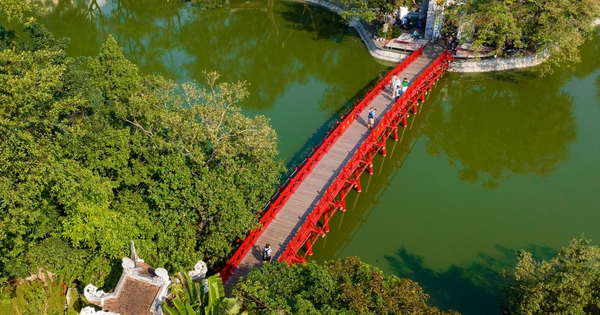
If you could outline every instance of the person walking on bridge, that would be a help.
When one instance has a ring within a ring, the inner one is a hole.
[[[375,111],[378,111],[372,107],[371,107],[368,112],[368,117],[367,115],[368,121],[368,128],[371,129],[372,129],[374,125]]]
[[[395,95],[396,86],[398,79],[396,75],[394,73],[391,78],[389,84],[389,88],[391,92],[391,94]]]
[[[262,257],[263,263],[266,262],[270,262],[271,260],[271,254],[272,250],[270,246],[271,245],[267,243],[264,248],[262,252]]]

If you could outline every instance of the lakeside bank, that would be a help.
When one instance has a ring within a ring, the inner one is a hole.
[[[474,73],[498,71],[526,68],[537,66],[547,58],[541,54],[533,54],[526,56],[477,59],[472,60],[466,59],[458,59],[451,63],[447,71],[463,73]],[[410,54],[406,52],[383,48],[376,44],[376,40],[371,34],[367,28],[364,21],[360,20],[355,20],[350,23],[350,27],[353,27],[358,33],[370,54],[376,59],[387,62],[400,62]],[[311,3],[328,9],[338,14],[345,10],[341,7],[324,0],[294,0],[297,1]],[[600,17],[592,23],[593,27],[600,27]],[[427,45],[432,41],[430,40],[424,45]]]
[[[547,58],[541,54],[532,54],[532,55],[517,57],[494,58],[474,60],[458,60],[452,63],[451,64],[447,71],[453,72],[472,73],[498,71],[533,67],[542,63]],[[600,19],[596,19],[592,24],[593,28],[600,26]]]

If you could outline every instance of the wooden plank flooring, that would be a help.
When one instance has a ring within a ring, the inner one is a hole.
[[[225,288],[228,295],[235,283],[249,272],[250,268],[261,265],[261,248],[267,243],[271,244],[273,251],[273,261],[277,260],[302,225],[308,215],[320,200],[328,187],[335,179],[346,163],[366,138],[369,132],[366,121],[368,109],[372,107],[377,109],[375,124],[377,125],[380,119],[393,103],[391,92],[386,87],[348,128],[345,132],[322,158],[289,199],[272,222],[264,231],[251,252],[244,259],[225,284]],[[416,76],[422,72],[431,61],[438,57],[443,50],[438,47],[429,46],[418,59],[413,62],[406,70],[399,74],[400,81],[406,77],[411,85]]]

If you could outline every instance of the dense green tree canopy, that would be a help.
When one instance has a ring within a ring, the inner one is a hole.
[[[4,12],[9,20],[14,19],[21,21],[24,19],[26,13],[31,11],[35,8],[35,4],[31,1],[15,0],[0,0],[0,12]]]
[[[502,54],[505,49],[535,52],[547,54],[549,58],[542,70],[549,71],[551,65],[563,65],[579,61],[578,47],[593,31],[592,21],[600,17],[600,0],[505,0],[501,1],[491,0],[468,0],[458,1],[446,8],[444,12],[446,20],[445,31],[459,36],[462,41],[472,41],[475,46],[490,45],[496,48],[496,53]]]
[[[442,315],[440,314],[459,314],[453,311],[443,313],[434,307],[427,306],[426,302],[429,298],[418,284],[408,279],[401,279],[394,276],[384,276],[381,270],[361,262],[358,257],[351,257],[341,261],[330,261],[321,266],[314,263],[290,265],[282,263],[267,264],[253,270],[233,288],[233,293],[241,298],[244,309],[256,314],[412,314]]]
[[[548,261],[534,259],[530,253],[522,251],[518,255],[519,261],[514,275],[505,274],[506,284],[504,290],[508,303],[507,307],[512,314],[600,314],[600,248],[590,245],[590,241],[582,237],[572,240],[569,246],[562,248],[558,255]]]
[[[46,273],[39,273],[36,278],[24,282],[14,288],[3,288],[0,292],[0,314],[23,315],[55,315],[59,314],[68,315],[75,315],[79,314],[75,307],[77,299],[77,291],[74,287],[70,289],[63,281],[63,276],[51,276]],[[67,303],[67,297],[70,301],[69,307],[65,307]]]
[[[277,137],[264,116],[249,118],[240,113],[238,105],[247,95],[244,82],[219,83],[217,73],[206,73],[207,83],[203,86],[188,82],[179,87],[161,77],[142,75],[134,64],[125,59],[115,40],[110,36],[95,59],[72,59],[64,54],[69,40],[55,38],[39,24],[29,23],[26,28],[32,40],[20,42],[12,32],[0,28],[0,210],[0,276],[23,277],[38,266],[87,282],[101,283],[128,249],[129,242],[135,239],[140,254],[151,264],[175,270],[188,270],[200,257],[212,265],[225,260],[231,253],[234,241],[256,225],[258,213],[270,197],[283,169],[282,163],[275,161]]]

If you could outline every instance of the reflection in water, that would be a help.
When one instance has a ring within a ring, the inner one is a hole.
[[[320,141],[328,128],[322,128],[335,116],[339,116],[367,86],[387,71],[388,67],[378,64],[369,54],[357,35],[344,25],[336,15],[321,7],[276,0],[229,1],[222,9],[202,10],[177,1],[129,0],[52,0],[51,9],[39,14],[36,18],[58,37],[71,37],[71,44],[67,52],[71,56],[94,56],[110,33],[124,49],[126,57],[136,63],[143,73],[163,75],[179,83],[192,80],[202,81],[204,70],[221,72],[223,81],[248,81],[250,97],[241,105],[244,113],[252,116],[259,114],[267,116],[279,135],[281,157],[288,161],[287,166],[292,169],[306,156],[307,148],[312,147]],[[289,119],[295,120],[291,131]],[[13,28],[21,29],[18,25],[12,24]]]
[[[524,73],[505,73],[493,75],[449,75],[443,78],[430,95],[430,99],[399,142],[388,144],[388,157],[376,159],[376,175],[362,178],[363,192],[350,194],[347,200],[348,212],[334,216],[328,236],[316,245],[314,258],[320,261],[354,255],[391,273],[413,275],[443,309],[456,308],[464,314],[490,314],[497,309],[490,285],[495,277],[490,270],[509,264],[515,250],[529,243],[559,246],[582,232],[594,238],[599,224],[597,212],[598,165],[587,161],[600,158],[599,152],[590,146],[597,145],[598,105],[588,106],[585,117],[574,118],[573,109],[580,110],[587,106],[563,85],[575,76],[583,79],[600,70],[600,36],[593,41],[582,47],[583,63],[569,69],[557,69],[552,76],[540,79]],[[143,72],[161,74],[180,82],[202,78],[202,70],[218,70],[226,81],[248,80],[252,97],[243,105],[246,113],[267,115],[280,136],[280,148],[291,169],[321,140],[334,116],[340,113],[387,69],[373,61],[358,37],[339,24],[336,16],[322,8],[272,0],[254,0],[246,6],[235,0],[226,8],[207,11],[192,10],[178,1],[114,0],[92,2],[59,0],[52,9],[37,18],[58,37],[71,37],[70,56],[95,55],[108,34],[113,34],[125,49],[128,58],[139,64]],[[464,183],[471,180],[493,188],[503,180],[502,185],[492,190]],[[461,182],[446,160],[460,169]],[[589,86],[600,89],[600,80],[594,77]],[[594,99],[599,92],[589,90],[585,100]],[[478,299],[494,302],[489,305],[476,304]],[[514,175],[549,175],[544,178]]]
[[[596,82],[597,94],[598,101],[600,102],[600,75],[599,75]]]
[[[377,154],[374,159],[374,175],[365,174],[360,177],[362,192],[358,193],[354,190],[350,191],[346,198],[347,212],[339,212],[331,218],[330,224],[331,232],[325,236],[324,241],[317,241],[314,248],[315,252],[313,259],[319,262],[339,258],[338,253],[344,250],[354,240],[357,234],[370,217],[379,200],[379,196],[390,188],[392,182],[384,178],[394,178],[403,165],[406,159],[412,151],[423,130],[429,123],[428,119],[435,108],[426,104],[421,106],[419,115],[412,115],[408,120],[408,127],[399,129],[399,142],[388,139],[387,144],[388,148],[386,157]],[[317,248],[335,249],[335,251],[322,251]],[[400,194],[408,196],[410,192],[406,191]],[[363,261],[369,257],[362,257]]]
[[[510,249],[496,244],[495,249],[498,254],[493,256],[486,253],[479,253],[474,261],[464,267],[452,265],[445,270],[434,270],[427,267],[422,257],[416,254],[411,253],[404,248],[400,248],[394,255],[386,255],[385,258],[396,275],[412,279],[420,284],[431,297],[431,305],[442,305],[449,309],[458,309],[464,314],[496,314],[499,306],[499,294],[502,284],[501,271],[506,270],[511,270],[517,263],[516,249]],[[536,259],[548,259],[557,254],[557,250],[544,246],[528,245],[524,249],[533,254]]]
[[[73,55],[95,55],[108,34],[112,34],[124,49],[128,58],[137,64],[143,72],[160,74],[179,81],[200,79],[204,70],[215,70],[222,73],[225,81],[245,80],[250,82],[251,108],[255,110],[266,109],[273,105],[276,97],[284,93],[291,84],[304,84],[313,78],[329,84],[319,108],[329,117],[350,103],[348,95],[353,95],[370,81],[388,68],[377,64],[367,55],[364,47],[356,35],[348,36],[348,29],[336,15],[326,9],[301,3],[281,2],[275,0],[247,1],[231,1],[226,9],[200,10],[194,7],[184,5],[181,1],[115,0],[101,1],[59,0],[45,4],[50,8],[37,18],[59,37],[68,37],[73,39],[69,52]],[[351,42],[352,49],[342,51],[336,46],[345,41]],[[347,80],[348,73],[352,73],[349,78],[365,77],[356,85]],[[311,40],[305,41],[308,33]],[[371,62],[355,62],[359,60]]]
[[[507,72],[494,74],[462,75],[459,81],[453,79],[458,75],[452,75],[441,88],[445,90],[452,90],[443,101],[443,110],[438,110],[431,118],[430,125],[425,134],[429,139],[427,143],[427,152],[435,156],[445,153],[450,164],[459,169],[459,177],[466,182],[479,182],[486,188],[497,188],[498,181],[517,175],[526,175],[531,173],[544,176],[557,169],[559,163],[569,159],[569,144],[576,139],[576,124],[573,115],[573,101],[571,96],[560,91],[563,80],[554,80],[532,79],[529,72]]]
[[[38,21],[54,33],[56,38],[65,37],[71,38],[71,42],[66,53],[88,56],[96,54],[99,50],[100,45],[97,41],[99,34],[97,23],[101,23],[102,19],[99,1],[67,0],[59,0],[57,1],[44,1],[41,11],[36,17]],[[14,24],[13,27],[19,29],[18,25]]]
[[[417,119],[424,118],[422,137],[416,133],[414,146],[399,142],[395,147],[404,149],[390,154],[392,146],[388,143],[388,156],[375,162],[376,174],[362,179],[363,192],[347,196],[348,211],[333,217],[328,236],[315,244],[313,259],[317,261],[355,256],[390,273],[415,279],[430,294],[432,304],[444,310],[456,309],[465,315],[500,314],[498,303],[500,292],[497,287],[498,271],[515,266],[517,249],[532,251],[537,258],[551,257],[565,242],[583,233],[597,242],[600,219],[598,212],[600,181],[600,149],[597,138],[600,133],[600,101],[596,101],[596,84],[600,69],[600,36],[582,46],[582,63],[572,68],[554,70],[554,75],[540,78],[533,72],[518,72],[482,75],[448,74],[434,88]],[[465,173],[464,179],[457,176],[457,168]]]
[[[563,77],[573,75],[579,78],[583,78],[586,77],[596,70],[600,69],[600,58],[597,56],[600,56],[600,40],[598,40],[600,37],[600,27],[596,27],[596,32],[587,43],[579,47],[580,54],[583,58],[581,59],[581,63],[573,67],[563,69],[559,69],[563,72]],[[596,56],[593,58],[585,58],[585,56]]]

